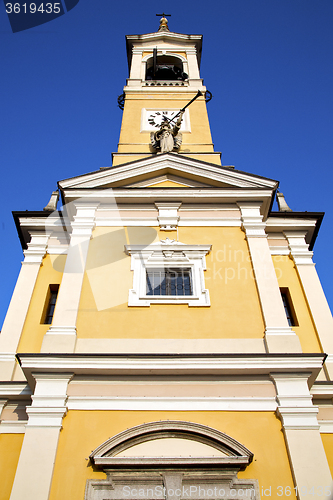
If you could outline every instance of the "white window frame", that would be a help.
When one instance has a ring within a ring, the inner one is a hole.
[[[131,256],[131,270],[134,272],[133,277],[133,288],[129,290],[128,306],[134,306],[148,307],[152,304],[185,304],[196,307],[201,306],[210,306],[210,301],[209,292],[205,287],[204,272],[206,269],[206,261],[205,256],[211,251],[211,245],[187,245],[167,238],[147,246],[141,245],[126,245],[125,248],[126,253]],[[146,272],[148,268],[171,268],[184,268],[191,269],[192,287],[193,294],[187,296],[181,295],[177,296],[163,295],[146,295]]]

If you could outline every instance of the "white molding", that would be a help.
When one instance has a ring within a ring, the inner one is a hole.
[[[155,202],[155,205],[158,211],[158,215],[157,219],[161,230],[169,231],[177,228],[180,218],[178,214],[178,211],[182,203],[180,202]]]
[[[210,306],[209,290],[205,289],[204,274],[204,270],[206,270],[206,263],[205,256],[211,251],[211,245],[188,245],[166,239],[166,240],[148,246],[138,245],[125,245],[125,250],[128,255],[131,255],[131,270],[134,272],[133,277],[133,287],[129,292],[129,296],[128,305],[148,307],[152,304],[188,304],[188,306]],[[164,268],[166,267],[181,268],[183,267],[191,269],[193,295],[187,296],[169,296],[146,295],[146,271],[150,268]]]
[[[267,238],[267,235],[265,231],[266,224],[262,221],[264,216],[260,214],[261,203],[249,202],[239,202],[238,205],[241,211],[241,215],[242,227],[244,230],[247,237],[262,237]]]
[[[308,245],[305,240],[306,233],[302,231],[284,231],[284,235],[286,236],[289,245],[290,253],[296,265],[313,265],[312,256],[313,258],[313,252],[308,250]]]
[[[239,375],[243,376],[264,375],[283,373],[290,377],[290,372],[303,374],[307,372],[311,373],[309,380],[310,386],[322,368],[324,355],[309,355],[305,353],[301,355],[294,355],[288,352],[288,355],[270,354],[250,354],[246,355],[228,354],[224,356],[194,355],[132,355],[87,355],[83,354],[63,355],[46,354],[42,355],[18,355],[23,370],[29,382],[33,383],[32,373],[43,372],[69,372],[81,375],[134,375],[138,374],[191,375]]]
[[[17,421],[1,421],[0,426],[0,434],[24,434],[26,429],[26,426],[28,421],[26,420],[19,420]]]
[[[75,326],[56,326],[50,325],[49,329],[46,333],[46,335],[68,335],[76,337],[76,335],[77,331]]]
[[[62,420],[67,412],[66,402],[67,400],[67,386],[73,375],[72,373],[32,373],[33,378],[36,380],[36,386],[34,394],[32,397],[32,405],[26,407],[26,411],[29,417],[27,427],[55,427],[60,429],[62,426]]]
[[[92,231],[95,226],[95,221],[96,211],[100,203],[86,203],[80,202],[75,204],[77,211],[75,216],[74,214],[74,221],[71,222],[72,232],[72,237],[75,236],[91,237]]]
[[[296,373],[284,373],[286,374],[272,373],[270,375],[276,387],[278,405],[277,414],[281,420],[284,429],[308,429],[319,430],[319,425],[317,420],[318,408],[313,406],[312,401],[308,386],[308,381],[310,376],[310,372]]]
[[[275,411],[278,406],[274,397],[146,397],[140,397],[92,396],[69,396],[67,404],[68,410],[104,410],[155,411],[258,411]]]
[[[312,396],[322,397],[324,399],[328,397],[333,398],[333,384],[320,384],[316,383],[311,387],[310,392]],[[326,360],[327,362],[327,357]]]
[[[15,353],[7,352],[1,352],[0,355],[0,362],[15,362],[16,360],[16,355]]]
[[[51,234],[50,232],[48,233],[33,231],[35,232],[30,232],[31,237],[31,241],[27,245],[29,248],[23,251],[25,257],[24,260],[24,264],[41,264],[46,252],[48,241]]]
[[[270,251],[271,255],[284,255],[288,256],[290,253],[290,249],[283,246],[275,245],[270,245]]]
[[[243,172],[193,159],[186,156],[173,153],[153,156],[115,167],[64,180],[59,182],[62,189],[70,188],[73,189],[101,187],[115,182],[124,181],[140,175],[145,175],[151,173],[158,175],[161,170],[164,174],[166,169],[173,170],[175,175],[184,177],[184,174],[190,174],[205,179],[205,183],[210,185],[212,180],[227,184],[235,187],[262,188],[269,191],[271,196],[271,190],[276,187],[276,181],[256,176]],[[256,191],[256,196],[258,201],[258,191]],[[264,194],[260,193],[260,199]]]
[[[302,407],[298,408],[286,407],[281,407],[279,406],[277,410],[277,414],[280,418],[282,422],[283,428],[286,430],[290,429],[297,430],[319,430],[320,426],[317,419],[318,408],[312,407]]]
[[[9,382],[4,384],[0,384],[0,398],[3,397],[10,397],[11,399],[20,397],[21,398],[25,398],[31,396],[32,392],[28,384],[24,382],[20,383],[15,383]],[[1,362],[1,357],[0,360]]]
[[[242,444],[223,432],[208,426],[188,421],[178,420],[162,420],[144,423],[127,429],[110,438],[96,448],[89,456],[92,462],[96,464],[98,459],[102,459],[105,465],[105,457],[111,461],[119,458],[118,453],[129,449],[138,444],[142,444],[156,439],[165,438],[173,438],[178,437],[182,439],[186,438],[212,447],[230,458],[239,458],[246,459],[246,464],[250,463],[253,457],[253,453]],[[186,461],[189,463],[193,458],[205,460],[206,456],[199,456],[195,455],[190,457],[184,456],[178,457],[180,462]],[[218,458],[226,458],[221,456],[215,457],[210,457],[210,459]],[[162,459],[170,457],[161,457],[156,460]],[[126,459],[132,457],[121,457]]]
[[[266,327],[265,332],[265,336],[292,336],[294,337],[295,336],[295,332],[293,331],[291,327]]]
[[[318,420],[318,421],[320,428],[320,433],[323,434],[327,434],[325,433],[332,434],[333,434],[333,420]]]

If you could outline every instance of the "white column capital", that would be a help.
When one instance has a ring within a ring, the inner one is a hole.
[[[36,381],[36,385],[34,393],[32,397],[32,405],[27,407],[26,411],[29,417],[27,427],[56,427],[60,429],[62,426],[62,420],[67,412],[67,386],[73,375],[72,373],[59,374],[59,373],[34,373],[32,374]]]
[[[263,237],[267,238],[267,235],[265,231],[266,224],[262,221],[263,217],[260,212],[261,203],[255,202],[238,202],[237,204],[241,211],[242,230],[243,229],[247,237]]]
[[[23,251],[25,258],[23,264],[41,264],[44,257],[46,253],[48,242],[51,232],[39,232],[31,232],[31,241],[27,245],[28,249]]]
[[[299,407],[295,408],[289,407],[281,407],[281,406],[277,408],[276,413],[280,419],[285,430],[319,430],[320,426],[317,419],[318,408],[314,407]]]
[[[96,223],[96,210],[100,203],[83,203],[81,202],[77,203],[73,202],[76,208],[76,215],[74,216],[74,220],[71,224],[72,230],[72,236],[79,236],[86,237],[90,238]]]
[[[142,55],[143,51],[143,48],[133,47],[132,50],[132,54],[135,55]],[[152,52],[152,49],[148,49],[147,51]]]
[[[308,384],[308,380],[311,375],[310,371],[302,373],[271,373],[270,376],[273,380],[276,388],[277,396],[276,398],[278,403],[277,414],[281,420],[284,429],[310,429],[319,430],[319,425],[317,419],[318,408],[313,406],[312,401],[312,397],[309,391]]]
[[[288,241],[290,253],[296,265],[302,264],[303,265],[313,265],[312,256],[313,258],[313,252],[308,250],[308,245],[305,240],[306,232],[302,231],[285,231],[284,234]]]

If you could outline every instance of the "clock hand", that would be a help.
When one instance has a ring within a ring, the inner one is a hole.
[[[194,101],[199,97],[203,95],[203,94],[199,89],[195,97],[184,106],[175,116],[169,119],[165,119],[169,122],[167,123],[170,123],[176,118],[181,114],[179,113],[184,113],[185,109]]]

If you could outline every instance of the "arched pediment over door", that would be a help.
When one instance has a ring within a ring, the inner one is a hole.
[[[86,500],[137,500],[141,498],[145,500],[184,500],[188,498],[195,500],[216,500],[229,498],[246,499],[259,499],[257,480],[239,480],[237,474],[251,463],[253,455],[245,446],[229,436],[217,430],[200,424],[181,421],[161,421],[143,424],[126,430],[109,439],[95,449],[89,457],[94,468],[106,472],[108,480],[87,480]]]

